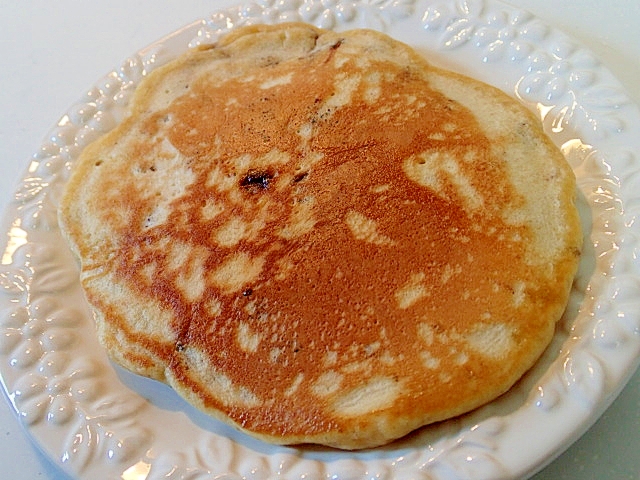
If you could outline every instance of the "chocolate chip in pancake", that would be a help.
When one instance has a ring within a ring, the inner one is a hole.
[[[581,236],[574,200],[575,183],[571,170],[530,112],[503,93],[477,81],[432,67],[411,48],[374,31],[360,30],[336,33],[301,24],[243,27],[212,46],[196,49],[152,73],[137,89],[130,115],[116,129],[84,150],[65,192],[59,212],[62,228],[82,264],[82,284],[95,311],[99,338],[115,361],[135,372],[166,382],[195,406],[255,436],[277,444],[316,443],[350,449],[382,445],[421,426],[464,413],[501,395],[530,368],[551,340],[555,324],[565,307],[578,260]]]

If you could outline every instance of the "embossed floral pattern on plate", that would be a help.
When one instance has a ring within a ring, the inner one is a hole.
[[[640,115],[613,78],[591,54],[529,14],[489,0],[358,0],[342,2],[331,0],[260,0],[221,11],[160,41],[123,62],[122,67],[97,82],[57,124],[31,162],[7,214],[7,227],[0,265],[0,369],[4,386],[16,411],[45,450],[69,473],[88,478],[280,478],[368,478],[479,479],[518,478],[534,472],[595,419],[636,366],[640,352],[640,277],[636,260],[640,251],[635,223],[640,212],[639,140],[631,132],[640,125]],[[73,163],[83,147],[122,120],[131,93],[144,74],[188,48],[210,42],[239,25],[301,20],[329,28],[369,27],[382,30],[428,54],[432,60],[501,87],[538,112],[553,140],[561,147],[577,175],[580,207],[585,228],[585,252],[568,306],[553,341],[539,362],[507,395],[467,415],[423,429],[391,445],[374,451],[349,453],[317,448],[292,448],[263,445],[191,409],[168,388],[113,367],[97,343],[90,313],[77,280],[77,267],[57,229],[57,201]]]

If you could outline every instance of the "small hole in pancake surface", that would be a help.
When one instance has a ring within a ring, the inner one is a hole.
[[[303,172],[298,174],[293,178],[294,183],[298,183],[305,179],[308,175],[308,172]]]

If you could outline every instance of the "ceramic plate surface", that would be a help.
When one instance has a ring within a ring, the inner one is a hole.
[[[365,0],[262,0],[219,12],[180,30],[136,54],[96,84],[60,119],[30,163],[5,217],[0,244],[0,369],[4,388],[15,409],[41,448],[72,476],[81,478],[164,479],[411,479],[436,480],[522,478],[543,467],[586,430],[609,405],[637,367],[640,351],[640,294],[639,237],[636,222],[640,220],[639,113],[610,73],[589,53],[531,15],[491,1]],[[293,448],[265,445],[197,412],[164,385],[129,374],[110,363],[95,337],[93,320],[78,281],[78,268],[58,230],[56,212],[59,196],[81,148],[119,123],[136,84],[150,71],[197,44],[215,42],[220,35],[242,24],[300,20],[339,30],[358,27],[377,28],[413,46],[434,62],[503,88],[538,113],[552,139],[562,149],[576,173],[585,238],[584,254],[565,315],[558,325],[553,342],[537,365],[507,394],[468,415],[427,427],[384,448],[352,453],[319,448]]]

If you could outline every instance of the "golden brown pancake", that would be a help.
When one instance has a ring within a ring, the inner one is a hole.
[[[581,236],[574,200],[575,181],[571,170],[530,112],[502,92],[471,79],[433,67],[409,47],[374,31],[329,32],[301,24],[243,27],[212,46],[195,49],[149,75],[138,88],[129,115],[117,128],[84,150],[64,194],[60,211],[61,227],[82,264],[81,281],[96,317],[99,338],[113,359],[130,370],[168,383],[194,406],[263,440],[282,444],[315,443],[349,449],[382,445],[426,424],[455,416],[488,402],[509,389],[537,359],[548,344],[565,307],[578,260]]]

